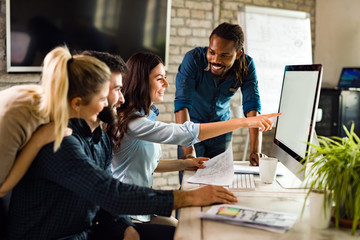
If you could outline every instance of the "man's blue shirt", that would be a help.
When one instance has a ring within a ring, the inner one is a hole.
[[[247,112],[254,110],[260,113],[261,109],[259,92],[258,91],[258,85],[254,62],[250,56],[245,55],[248,68],[248,73],[241,86],[239,84],[235,79],[235,74],[231,73],[227,79],[220,83],[218,78],[211,74],[211,70],[207,71],[208,62],[206,58],[208,47],[197,47],[186,54],[179,68],[176,78],[175,112],[188,107],[191,120],[198,123],[202,123],[229,120],[231,118],[230,107],[230,100],[237,90],[241,87],[243,111],[245,116]],[[233,71],[231,68],[229,71]]]

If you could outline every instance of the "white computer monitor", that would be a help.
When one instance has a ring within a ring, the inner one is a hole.
[[[306,155],[309,150],[309,146],[306,142],[313,142],[315,130],[316,116],[318,106],[322,77],[322,65],[317,64],[311,65],[293,65],[285,67],[281,94],[279,106],[279,112],[284,114],[277,119],[273,144],[272,155],[278,158],[280,162],[284,165],[301,181],[304,177],[304,173],[299,171],[302,166],[300,162]],[[279,184],[286,188],[296,187],[293,182],[283,178],[277,177]]]

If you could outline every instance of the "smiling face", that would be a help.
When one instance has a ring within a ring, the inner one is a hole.
[[[149,75],[150,87],[150,95],[151,101],[152,103],[159,102],[163,102],[165,90],[169,85],[166,79],[165,80],[166,74],[164,65],[161,63],[156,66],[156,67],[152,69]]]
[[[102,87],[100,91],[93,96],[88,104],[83,104],[81,103],[81,98],[78,98],[79,100],[75,108],[78,114],[78,117],[83,119],[87,121],[90,126],[90,123],[97,123],[98,121],[98,117],[99,113],[103,110],[104,107],[108,106],[108,102],[107,98],[109,93],[109,82],[106,82]]]
[[[108,98],[109,107],[116,113],[116,109],[118,106],[119,108],[121,104],[124,104],[125,100],[123,95],[121,91],[122,89],[123,84],[122,83],[122,77],[121,73],[111,73],[110,89],[109,93]]]
[[[98,116],[100,120],[106,123],[111,124],[115,124],[117,119],[117,108],[121,106],[121,105],[125,103],[125,100],[123,95],[121,91],[123,86],[122,81],[122,74],[120,73],[116,73],[112,72],[111,75],[108,99],[108,106],[103,109]]]
[[[242,52],[241,50],[237,52],[235,46],[235,42],[231,40],[224,39],[214,34],[210,39],[209,43],[209,47],[206,56],[208,62],[210,66],[211,73],[217,76],[224,76],[233,65],[236,59],[240,58]]]

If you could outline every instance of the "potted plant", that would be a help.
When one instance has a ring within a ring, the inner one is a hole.
[[[320,190],[324,191],[324,202],[326,202],[326,198],[331,197],[334,203],[334,207],[333,216],[335,220],[335,227],[339,228],[339,218],[352,219],[352,234],[354,234],[359,224],[360,212],[360,139],[354,132],[354,125],[352,125],[350,131],[344,126],[347,137],[342,138],[338,137],[319,137],[319,146],[308,143],[312,149],[306,157],[302,160],[304,164],[302,170],[305,170],[307,165],[309,165],[305,179],[309,187],[306,199],[313,190]],[[331,193],[330,195],[326,193]]]

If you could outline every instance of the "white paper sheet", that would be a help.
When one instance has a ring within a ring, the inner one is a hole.
[[[203,169],[198,169],[194,175],[187,180],[187,182],[192,183],[205,184],[214,185],[227,186],[232,184],[234,176],[234,172],[233,157],[232,147],[230,146],[226,151],[208,160],[203,164],[207,167]]]

